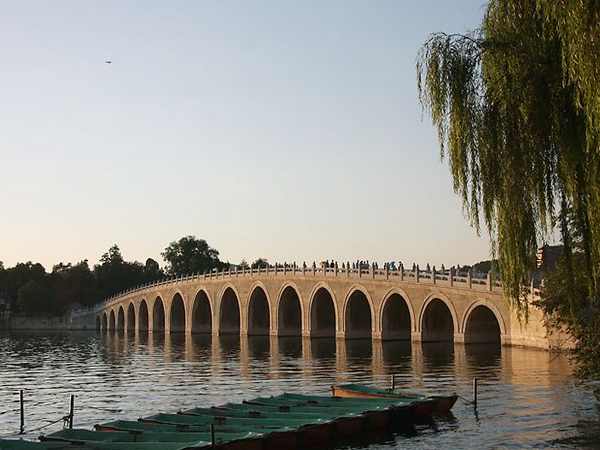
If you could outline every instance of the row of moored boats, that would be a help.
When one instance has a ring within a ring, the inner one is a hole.
[[[215,407],[201,407],[183,411],[173,414],[161,413],[133,421],[119,420],[97,425],[94,430],[76,429],[66,429],[43,436],[36,442],[21,440],[0,440],[0,450],[184,450],[217,448],[223,450],[267,450],[321,448],[364,436],[366,432],[395,431],[407,428],[419,423],[429,423],[435,414],[448,414],[456,401],[456,396],[432,396],[402,391],[378,389],[361,385],[350,384],[332,387],[332,396],[321,396],[287,393],[277,396],[261,397],[239,403],[229,403]]]

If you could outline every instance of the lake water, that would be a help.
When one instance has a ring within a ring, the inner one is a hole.
[[[31,430],[67,414],[70,394],[75,393],[75,427],[91,428],[94,424],[119,418],[133,419],[160,411],[171,412],[191,407],[213,405],[287,391],[329,394],[329,388],[333,383],[358,382],[388,387],[391,374],[396,374],[397,385],[439,392],[455,392],[471,400],[473,377],[480,379],[478,411],[459,398],[451,417],[437,420],[436,427],[420,426],[415,436],[392,435],[381,438],[377,443],[347,444],[340,448],[392,449],[397,448],[551,448],[594,447],[593,438],[598,427],[598,412],[591,386],[575,383],[567,358],[541,351],[508,347],[425,344],[290,338],[252,338],[196,336],[127,336],[74,333],[38,334],[0,334],[0,436],[12,435],[19,430],[18,391],[24,388],[26,429]],[[63,426],[59,423],[45,428],[43,432],[55,431]],[[43,431],[31,431],[26,437],[36,439]]]

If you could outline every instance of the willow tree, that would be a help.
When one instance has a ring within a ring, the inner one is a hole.
[[[479,232],[482,223],[491,236],[493,254],[497,257],[506,295],[518,312],[527,314],[527,299],[524,289],[535,266],[535,254],[539,245],[558,234],[564,246],[560,267],[544,288],[542,306],[572,331],[577,340],[580,353],[593,352],[600,361],[599,320],[600,257],[600,2],[593,0],[491,0],[487,5],[480,29],[467,34],[433,33],[420,50],[417,63],[418,85],[421,103],[430,114],[438,133],[442,157],[448,159],[455,191],[461,196],[468,216]],[[595,346],[585,340],[595,335]]]

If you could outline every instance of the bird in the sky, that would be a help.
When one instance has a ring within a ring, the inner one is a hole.
[[[112,64],[112,61],[110,60],[105,60],[105,63],[108,64]]]

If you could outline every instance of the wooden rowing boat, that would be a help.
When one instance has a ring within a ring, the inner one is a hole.
[[[368,386],[357,384],[346,384],[342,385],[335,385],[331,387],[331,392],[334,397],[347,398],[374,399],[404,399],[410,401],[418,408],[421,402],[431,402],[432,409],[432,413],[438,415],[448,414],[456,402],[459,397],[455,394],[447,396],[435,395],[427,395],[419,393],[399,390],[395,389],[380,389]],[[428,407],[418,409],[417,413],[420,417],[428,414]]]

